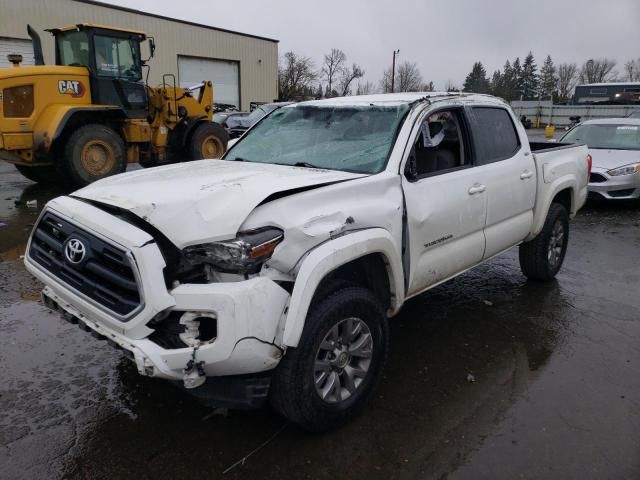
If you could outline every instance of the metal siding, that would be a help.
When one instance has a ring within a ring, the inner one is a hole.
[[[22,0],[18,2],[11,0],[0,0],[0,10],[4,19],[11,19],[11,22],[2,22],[2,36],[28,40],[26,26],[28,22],[41,34],[45,63],[54,64],[54,50],[53,39],[44,29],[84,22],[91,22],[141,30],[154,37],[157,45],[156,56],[151,62],[150,85],[161,83],[163,73],[178,74],[178,55],[201,57],[237,61],[240,65],[240,97],[243,109],[248,111],[250,101],[272,101],[277,98],[277,78],[278,46],[275,42],[248,37],[232,33],[218,31],[128,12],[67,0]],[[147,54],[146,45],[143,45],[143,57]]]
[[[0,67],[8,67],[12,65],[7,58],[7,54],[20,54],[23,58],[22,65],[34,65],[34,56],[31,42],[26,40],[0,37]]]

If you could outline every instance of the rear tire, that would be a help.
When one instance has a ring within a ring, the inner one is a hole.
[[[519,248],[519,259],[522,272],[531,280],[548,281],[554,278],[562,266],[566,252],[569,234],[569,218],[567,210],[563,205],[552,202],[542,230],[532,241],[522,243]]]
[[[229,138],[225,129],[219,124],[211,122],[205,122],[197,126],[191,137],[190,144],[188,148],[189,152],[189,157],[191,160],[212,159],[220,159],[226,150]]]
[[[357,286],[349,286],[329,293],[311,306],[298,347],[289,349],[277,368],[271,386],[270,401],[275,410],[290,421],[307,431],[320,432],[336,428],[347,422],[361,411],[372,394],[375,386],[380,377],[388,352],[388,328],[386,316],[380,304],[370,291]]]
[[[125,144],[121,137],[112,129],[102,124],[90,124],[81,127],[73,133],[67,141],[60,167],[66,182],[75,188],[80,188],[100,179],[124,172],[127,166]]]
[[[56,167],[52,166],[35,166],[15,165],[16,169],[26,178],[34,182],[44,184],[58,184],[62,180]]]

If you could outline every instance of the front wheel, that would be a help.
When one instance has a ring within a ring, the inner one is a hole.
[[[347,422],[361,410],[369,399],[380,376],[388,351],[388,329],[386,315],[374,295],[366,289],[355,286],[348,286],[335,291],[312,305],[298,346],[287,351],[277,370],[272,382],[271,403],[276,411],[305,430],[317,432],[330,430]]]
[[[106,177],[124,172],[127,165],[125,146],[124,142],[117,132],[107,126],[99,124],[89,124],[81,127],[72,134],[68,140],[64,150],[61,166],[65,181],[71,185],[78,188],[85,186],[95,181]]]
[[[222,157],[226,150],[229,138],[225,128],[218,124],[211,122],[206,122],[197,126],[191,138],[191,142],[189,146],[190,160],[212,159],[217,159]]]
[[[519,248],[519,258],[521,269],[524,275],[533,280],[546,281],[553,279],[563,264],[568,242],[569,230],[569,217],[565,206],[552,202],[542,230],[533,240],[521,244]]]

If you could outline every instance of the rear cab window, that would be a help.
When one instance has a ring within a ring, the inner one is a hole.
[[[472,130],[473,141],[475,149],[476,165],[484,165],[513,157],[521,147],[519,136],[510,114],[506,109],[498,107],[472,107],[474,123]]]

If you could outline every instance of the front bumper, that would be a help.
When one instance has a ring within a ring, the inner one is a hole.
[[[611,176],[607,174],[607,170],[593,167],[592,175],[588,186],[590,197],[611,200],[615,200],[636,199],[640,198],[640,173],[628,175]],[[599,181],[592,181],[595,179]]]
[[[142,288],[143,308],[132,317],[122,321],[52,276],[29,257],[30,245],[25,256],[25,263],[28,270],[45,284],[43,294],[46,304],[62,312],[66,318],[76,322],[99,337],[129,352],[136,364],[139,374],[179,381],[184,380],[186,367],[190,360],[199,363],[206,376],[221,376],[251,374],[272,369],[278,364],[283,351],[276,345],[277,332],[290,295],[270,279],[259,277],[237,282],[202,284],[182,284],[168,291],[163,276],[164,261],[156,244],[148,234],[131,225],[88,204],[66,197],[60,197],[46,207],[93,234],[102,236],[130,253],[135,262]],[[214,341],[196,348],[164,348],[148,338],[154,330],[148,324],[159,314],[171,312],[206,312],[214,315],[217,323],[217,334]]]

